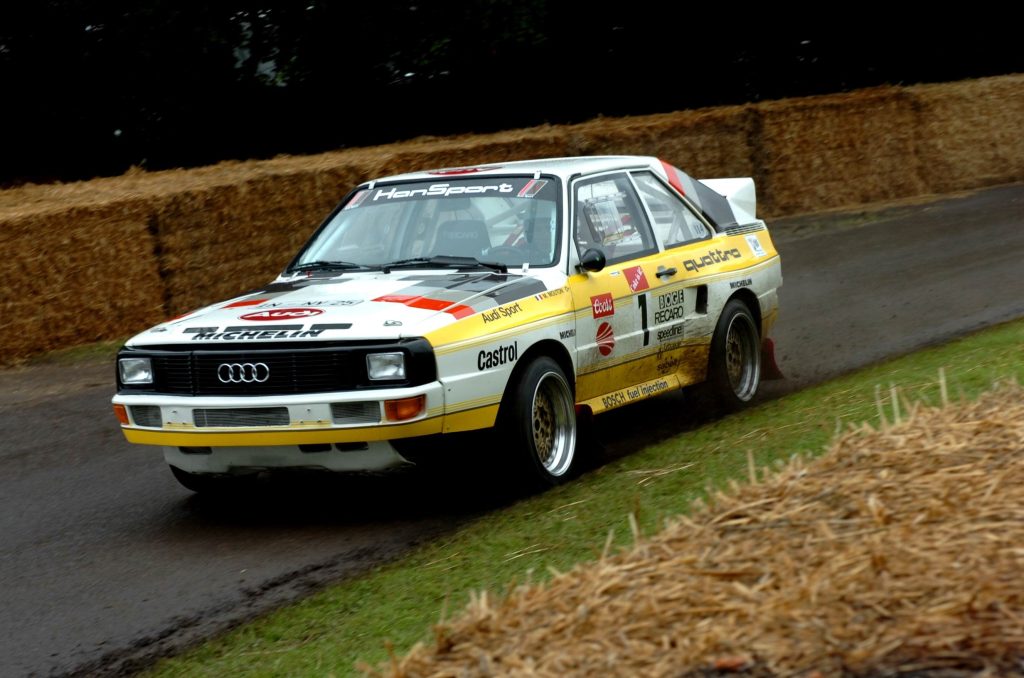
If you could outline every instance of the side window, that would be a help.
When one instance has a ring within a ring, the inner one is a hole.
[[[674,194],[650,172],[638,172],[632,174],[645,205],[652,216],[655,231],[666,248],[673,247],[690,242],[707,238],[710,234],[706,226],[683,200]]]
[[[655,252],[657,247],[643,211],[640,206],[631,183],[624,174],[617,174],[578,182],[575,191],[575,224],[574,235],[578,251],[581,255],[588,249],[600,249],[610,264]]]

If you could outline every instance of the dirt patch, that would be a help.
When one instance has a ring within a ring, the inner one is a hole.
[[[889,675],[915,672],[956,676],[966,672],[1019,673],[1024,651],[1024,593],[1020,586],[1024,548],[1024,389],[1006,384],[970,404],[940,408],[897,406],[885,414],[900,421],[877,430],[865,427],[842,434],[824,457],[809,462],[797,459],[768,477],[718,495],[653,538],[639,540],[633,549],[558,575],[546,585],[521,586],[504,599],[478,594],[460,617],[436,627],[436,644],[418,647],[374,673],[392,676],[576,675],[663,676],[710,675],[737,672],[747,675]]]

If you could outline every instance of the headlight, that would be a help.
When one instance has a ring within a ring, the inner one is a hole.
[[[120,379],[123,384],[149,384],[153,383],[153,373],[150,358],[121,358],[118,362]]]
[[[405,360],[404,353],[398,352],[392,353],[375,353],[366,355],[367,371],[370,380],[397,380],[406,378]]]

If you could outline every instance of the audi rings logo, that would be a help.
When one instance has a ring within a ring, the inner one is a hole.
[[[223,363],[218,366],[217,371],[218,380],[224,383],[264,383],[269,379],[270,371],[268,365],[262,363]]]

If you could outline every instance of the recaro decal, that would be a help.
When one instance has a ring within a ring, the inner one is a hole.
[[[683,290],[676,290],[656,297],[656,303],[657,307],[654,314],[655,325],[660,325],[684,318],[684,294]]]
[[[277,309],[267,310],[246,314],[239,317],[239,319],[251,321],[271,321],[294,320],[323,314],[323,310],[316,308],[279,308]]]
[[[489,369],[503,365],[513,363],[518,359],[518,342],[514,342],[510,345],[504,345],[492,350],[479,350],[477,363],[478,371]]]
[[[683,261],[684,267],[687,271],[696,272],[702,268],[734,259],[738,259],[743,258],[740,250],[736,248],[726,250],[717,249],[713,250],[709,250],[707,254],[703,255],[699,258],[692,258]]]
[[[591,301],[593,317],[596,319],[613,315],[615,311],[613,297],[611,293],[605,293],[597,296],[591,296]]]

